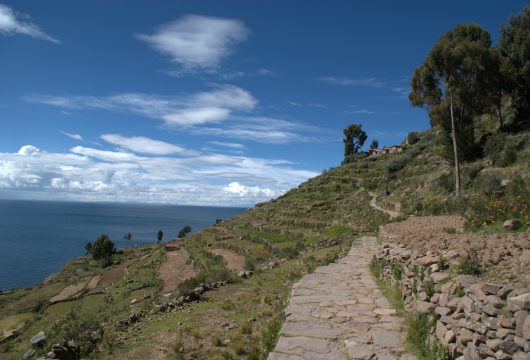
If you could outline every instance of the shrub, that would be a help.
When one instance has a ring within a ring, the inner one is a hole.
[[[100,325],[97,316],[93,316],[96,314],[86,315],[81,314],[78,307],[76,307],[62,318],[53,324],[50,333],[50,338],[53,343],[61,343],[67,341],[74,340],[79,347],[82,355],[85,355],[89,353],[94,349],[96,342],[93,334],[100,331]]]
[[[418,133],[413,131],[414,132],[409,132],[407,136],[407,141],[409,145],[412,145],[416,143],[420,140]]]
[[[488,196],[497,195],[501,193],[502,186],[502,182],[500,178],[496,174],[488,173],[483,173],[477,180],[477,184],[481,192]]]
[[[472,252],[466,256],[462,262],[458,267],[458,272],[461,274],[472,275],[479,276],[482,272],[482,270],[478,256],[476,252]]]
[[[115,246],[111,239],[105,234],[101,234],[98,238],[93,244],[89,243],[85,244],[85,249],[90,249],[90,253],[94,260],[106,259],[110,258],[112,254],[116,252]]]
[[[186,225],[179,231],[178,236],[178,238],[182,238],[186,236],[186,235],[192,231],[191,226],[187,225]]]
[[[424,285],[425,291],[428,296],[431,297],[433,296],[435,291],[434,286],[434,282],[431,280],[429,280],[424,283]]]

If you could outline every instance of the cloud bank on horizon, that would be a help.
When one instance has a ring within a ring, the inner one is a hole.
[[[286,160],[268,159],[200,152],[146,137],[127,137],[116,134],[104,134],[100,137],[109,144],[118,146],[113,150],[103,150],[79,145],[71,148],[67,153],[49,153],[31,145],[22,146],[16,153],[0,153],[0,190],[13,189],[12,196],[24,197],[24,192],[30,192],[33,198],[41,199],[111,201],[115,200],[126,201],[173,203],[195,205],[224,205],[245,206],[277,197],[306,179],[317,175],[317,173],[293,168],[293,164]]]

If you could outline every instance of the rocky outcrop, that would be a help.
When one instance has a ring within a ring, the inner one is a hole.
[[[173,310],[182,308],[183,305],[187,303],[200,300],[203,294],[208,291],[222,287],[228,284],[227,280],[214,283],[202,283],[197,287],[189,291],[182,295],[177,299],[160,304],[156,305],[156,311],[161,312]]]
[[[80,360],[80,350],[73,340],[59,344],[54,344],[50,352],[48,352],[46,356],[42,358],[39,358],[39,360],[57,359],[60,360]]]
[[[468,275],[459,275],[453,278],[444,268],[456,255],[448,251],[438,253],[430,252],[423,254],[408,249],[403,245],[385,244],[379,250],[375,257],[381,267],[382,277],[386,280],[395,284],[401,288],[405,305],[409,311],[426,314],[433,317],[436,325],[431,340],[435,339],[448,348],[452,359],[507,359],[530,360],[530,289],[516,289],[509,284],[494,284],[485,282],[476,277]]]

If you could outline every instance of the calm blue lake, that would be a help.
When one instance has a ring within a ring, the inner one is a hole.
[[[68,261],[84,254],[84,245],[95,240],[102,233],[107,233],[119,248],[156,242],[156,236],[159,228],[164,232],[164,242],[176,237],[178,232],[184,225],[190,225],[195,232],[214,223],[217,218],[228,219],[237,214],[241,213],[246,209],[240,208],[185,206],[167,205],[64,202],[0,200],[0,290],[29,286],[40,282],[50,274],[56,272]],[[132,241],[124,240],[123,235],[128,232],[132,233]]]

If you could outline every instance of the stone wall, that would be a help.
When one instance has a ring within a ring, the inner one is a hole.
[[[483,359],[493,360],[499,359],[530,360],[530,288],[517,288],[508,283],[502,284],[491,284],[469,275],[456,275],[443,268],[455,261],[458,256],[454,251],[445,251],[441,253],[428,252],[423,254],[407,249],[403,244],[383,244],[376,255],[384,279],[397,285],[401,288],[406,309],[412,312],[432,315],[436,323],[432,339],[437,338],[439,342],[449,349],[452,359],[466,360]]]

